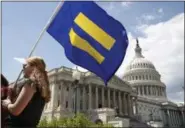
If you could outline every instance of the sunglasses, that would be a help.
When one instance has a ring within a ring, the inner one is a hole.
[[[23,69],[24,69],[29,66],[34,66],[30,64],[23,64]]]
[[[23,64],[23,69],[25,69],[27,65],[28,64]]]

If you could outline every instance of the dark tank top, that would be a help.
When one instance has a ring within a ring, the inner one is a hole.
[[[45,102],[44,97],[43,99],[39,90],[36,85],[36,91],[33,96],[29,103],[28,104],[20,115],[16,116],[10,114],[8,118],[7,119],[6,123],[8,127],[36,127],[38,124],[40,120],[40,118],[42,114],[45,104]],[[22,85],[21,89],[23,87]]]

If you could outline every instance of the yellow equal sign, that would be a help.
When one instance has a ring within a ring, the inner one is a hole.
[[[85,40],[76,34],[74,30],[73,31],[72,27],[69,33],[70,41],[72,45],[86,52],[90,55],[100,64],[103,62],[105,58],[95,49]]]
[[[75,18],[74,22],[82,29],[87,33],[99,43],[105,48],[108,50],[110,50],[113,46],[115,42],[115,39],[108,34],[102,29],[98,26],[92,21],[82,13],[80,12],[76,18]]]

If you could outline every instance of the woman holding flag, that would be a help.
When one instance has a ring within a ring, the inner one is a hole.
[[[1,100],[2,100],[6,99],[8,91],[9,82],[8,81],[2,73],[1,75]]]
[[[8,90],[9,83],[5,76],[2,74],[1,75],[1,101],[7,98],[7,95],[9,91],[8,92],[9,88]],[[8,114],[8,113],[4,107],[3,107],[1,103],[1,128],[4,128],[4,122]]]
[[[5,120],[5,125],[8,127],[36,127],[39,122],[43,109],[46,103],[50,101],[50,94],[49,83],[48,78],[46,70],[45,72],[46,65],[43,59],[39,57],[31,57],[27,59],[18,60],[23,64],[23,68],[24,78],[23,83],[19,84],[21,85],[15,89],[19,91],[16,91],[15,95],[10,96],[5,100],[1,101],[4,108],[6,108],[9,113],[9,115],[6,121]]]

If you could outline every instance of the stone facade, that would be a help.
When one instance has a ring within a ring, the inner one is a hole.
[[[104,83],[96,76],[92,73],[88,72],[86,73],[82,73],[82,76],[77,87],[77,98],[76,96],[77,104],[77,109],[76,107],[77,112],[87,112],[94,109],[103,108],[110,108],[114,109],[116,107],[120,108],[119,109],[119,113],[120,115],[124,115],[133,116],[133,113],[134,109],[132,108],[133,104],[137,101],[134,99],[137,99],[137,95],[129,85],[129,84],[123,81],[119,78],[115,76],[115,77],[112,78],[107,87],[105,87]],[[52,96],[51,101],[47,104],[45,108],[44,115],[49,112],[56,111],[65,111],[62,115],[66,115],[64,113],[74,113],[75,109],[75,85],[73,85],[73,80],[72,75],[73,69],[71,69],[64,67],[62,67],[58,69],[54,69],[47,74],[49,75],[50,87],[52,92]]]
[[[78,84],[74,86],[74,80],[72,77],[72,73],[76,70],[65,67],[62,67],[51,70],[48,74],[49,75],[50,87],[52,92],[52,96],[51,100],[45,107],[42,117],[46,116],[50,119],[54,116],[58,117],[73,116],[75,111],[84,113],[93,121],[100,120],[103,122],[110,123],[116,126],[125,127],[132,126],[130,122],[134,119],[155,127],[161,127],[165,126],[172,127],[179,127],[184,125],[184,107],[180,107],[173,103],[168,100],[166,94],[166,86],[160,79],[160,74],[155,69],[154,65],[149,61],[145,59],[141,52],[141,49],[138,42],[135,49],[136,55],[133,60],[128,66],[122,80],[116,76],[115,76],[110,80],[107,87],[106,87],[101,79],[94,74],[90,72],[82,72],[80,80]],[[77,101],[76,108],[75,107],[75,100]]]

